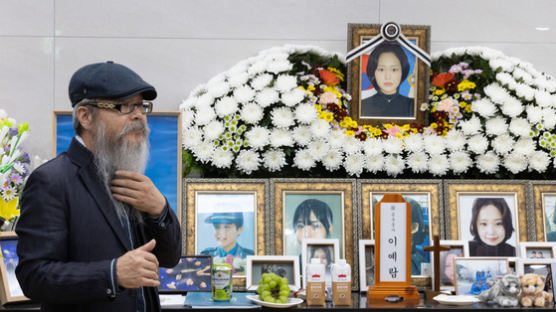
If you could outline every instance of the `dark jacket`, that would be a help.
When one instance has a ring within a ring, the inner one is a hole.
[[[498,257],[515,257],[516,255],[515,247],[512,246],[505,242],[499,244],[495,246],[486,245],[481,241],[471,240],[473,241],[469,241],[469,248],[470,256],[475,256]]]
[[[114,297],[110,262],[133,248],[119,218],[109,195],[99,178],[93,160],[93,154],[74,138],[68,150],[35,170],[29,177],[21,199],[21,214],[16,230],[19,238],[17,250],[19,261],[16,274],[24,294],[31,299],[42,302],[42,311],[135,311],[137,289],[119,289]],[[156,238],[156,246],[153,251],[162,267],[174,267],[181,257],[181,236],[179,223],[172,210],[168,209],[167,222],[156,222],[146,216],[144,224],[135,224],[136,240],[141,246],[152,238]],[[145,296],[147,303],[147,311],[160,311],[160,305],[156,288],[145,287]]]
[[[379,91],[371,97],[362,100],[361,105],[361,117],[390,117],[394,118],[401,117],[414,117],[414,99],[406,97],[398,93],[394,95],[385,95]]]

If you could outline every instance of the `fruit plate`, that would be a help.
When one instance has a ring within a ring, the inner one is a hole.
[[[441,304],[450,305],[470,305],[472,304],[480,301],[476,296],[464,295],[455,295],[453,296],[440,294],[442,295],[435,296],[433,299]]]
[[[246,298],[252,301],[257,304],[265,307],[280,308],[286,308],[293,307],[301,303],[303,303],[303,299],[297,298],[289,297],[287,303],[273,303],[267,302],[260,300],[258,295],[247,295]]]

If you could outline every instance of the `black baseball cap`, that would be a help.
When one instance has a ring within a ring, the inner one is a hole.
[[[104,63],[97,63],[86,65],[75,72],[72,77],[69,84],[69,97],[73,107],[79,102],[84,99],[100,98],[115,99],[124,99],[137,94],[142,94],[144,100],[154,100],[157,95],[155,88],[146,82],[136,73],[124,65],[118,64],[112,61],[108,61]]]

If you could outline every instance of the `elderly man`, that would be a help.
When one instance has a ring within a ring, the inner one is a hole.
[[[159,266],[172,267],[178,263],[181,253],[181,236],[179,223],[165,198],[143,173],[148,159],[148,128],[145,115],[152,111],[152,103],[145,100],[153,100],[157,95],[155,89],[129,68],[111,61],[84,66],[72,76],[69,86],[69,95],[73,108],[74,129],[77,135],[72,141],[68,150],[35,170],[30,176],[21,198],[21,215],[16,230],[19,237],[18,247],[19,263],[16,273],[25,296],[41,302],[43,311],[160,311],[160,305],[156,288],[159,284],[158,272]]]

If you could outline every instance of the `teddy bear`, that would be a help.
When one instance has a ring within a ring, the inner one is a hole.
[[[529,273],[521,276],[521,283],[522,289],[520,297],[521,299],[520,301],[522,306],[527,307],[535,306],[538,307],[543,307],[546,302],[552,301],[552,296],[548,292],[544,291],[545,281],[545,277],[533,273]]]
[[[501,306],[514,307],[519,305],[519,301],[518,296],[521,290],[520,285],[520,280],[517,276],[513,275],[506,275],[498,280],[494,278],[490,278],[487,283],[491,288],[480,293],[479,299],[484,302],[493,301]]]

